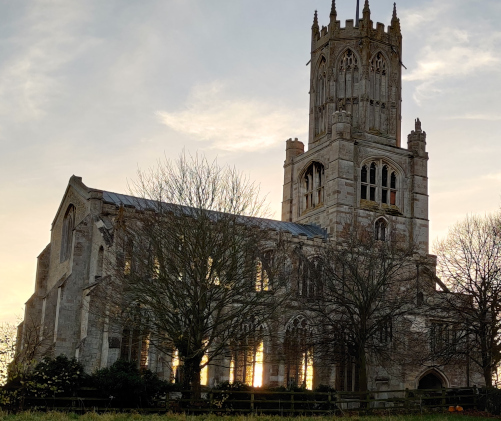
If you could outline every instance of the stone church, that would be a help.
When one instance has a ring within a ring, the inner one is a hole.
[[[344,25],[338,20],[334,0],[327,26],[320,26],[315,12],[311,35],[311,62],[308,147],[298,139],[289,139],[286,143],[281,221],[272,221],[276,230],[282,231],[312,247],[316,247],[340,234],[347,217],[374,226],[374,234],[382,241],[392,232],[398,232],[417,247],[417,256],[428,268],[422,300],[431,300],[438,291],[446,292],[446,288],[435,275],[436,258],[429,254],[428,186],[426,136],[418,119],[407,137],[407,146],[402,145],[401,120],[402,84],[402,34],[395,6],[389,27],[381,23],[373,24],[369,4],[366,0],[360,19],[346,21]],[[123,335],[112,334],[107,321],[98,318],[88,309],[92,304],[92,289],[104,276],[103,261],[113,248],[113,233],[115,221],[121,208],[134,209],[135,203],[132,197],[86,186],[80,177],[72,176],[51,225],[51,241],[38,257],[35,291],[26,304],[25,317],[19,328],[18,352],[28,345],[33,329],[43,345],[42,355],[55,356],[61,354],[78,358],[89,372],[111,365],[119,358],[134,359],[166,379],[174,380],[177,361],[159,354],[143,340],[124,330]],[[272,347],[266,341],[256,349],[252,366],[239,371],[228,361],[224,368],[207,366],[201,382],[211,386],[226,380],[237,380],[256,385],[289,385],[291,378],[308,388],[328,383],[340,390],[356,390],[355,367],[314,369],[318,362],[304,355],[304,368],[293,373],[284,360],[270,354]],[[484,384],[480,374],[461,365],[405,367],[400,376],[392,377],[375,367],[369,369],[369,388],[374,390],[416,388],[423,383],[449,387]],[[277,338],[286,338],[288,333],[303,328],[306,322],[304,315],[287,314]],[[419,329],[430,329],[434,322],[431,317],[420,315]]]

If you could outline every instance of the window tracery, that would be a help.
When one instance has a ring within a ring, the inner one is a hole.
[[[387,104],[388,98],[388,79],[387,64],[384,56],[381,52],[377,52],[370,62],[370,97],[369,124],[369,128],[378,132],[387,133],[388,131],[388,108]]]
[[[323,204],[324,198],[324,179],[325,175],[324,166],[317,162],[312,162],[305,172],[302,179],[302,211],[305,211],[314,208]]]
[[[379,203],[383,205],[392,206],[398,206],[397,199],[398,176],[396,171],[392,167],[381,160],[373,161],[369,164],[364,164],[360,171],[360,196],[361,200],[366,200]]]
[[[313,351],[311,330],[306,320],[303,316],[297,316],[287,324],[284,343],[285,365],[285,386],[291,387],[294,386],[302,386],[308,389],[313,389]]]
[[[358,114],[359,92],[359,88],[360,70],[358,56],[350,49],[348,49],[341,55],[338,66],[337,88],[336,92],[338,105],[338,110],[344,110],[352,114],[353,122],[354,127],[358,126]]]
[[[257,326],[255,322],[251,321],[242,325],[239,337],[234,340],[232,348],[232,357],[230,369],[230,381],[235,382],[237,381],[251,386],[258,387],[262,386],[263,377],[264,343],[263,344],[264,328],[262,325]]]
[[[326,117],[327,82],[326,60],[325,57],[322,57],[318,66],[317,75],[315,83],[315,134],[317,135],[326,131],[327,120]]]
[[[323,289],[323,263],[322,259],[318,257],[315,257],[310,260],[305,258],[301,261],[299,269],[300,273],[298,277],[298,286],[297,291],[299,296],[308,300],[312,300],[320,297]]]
[[[60,262],[64,262],[70,257],[71,253],[73,238],[73,232],[75,225],[75,219],[76,211],[74,205],[69,205],[64,217],[62,230],[61,241],[60,258]]]

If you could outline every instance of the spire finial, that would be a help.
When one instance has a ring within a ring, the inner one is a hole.
[[[337,15],[336,8],[335,0],[332,0],[331,10],[330,14],[332,17],[332,15],[336,16]]]
[[[363,11],[365,12],[368,11],[370,12],[369,3],[369,1],[367,0],[365,0],[364,9]]]
[[[397,19],[397,14],[396,3],[394,2],[393,12],[392,19]]]
[[[357,0],[356,7],[356,12],[355,27],[358,27],[359,25],[359,0]]]
[[[313,23],[312,28],[312,36],[315,38],[319,33],[319,27],[318,22],[317,11],[315,10]]]

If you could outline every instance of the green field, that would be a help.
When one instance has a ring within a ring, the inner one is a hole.
[[[46,413],[30,412],[25,412],[13,415],[0,411],[0,421],[68,421],[72,420],[85,421],[336,421],[341,419],[375,421],[450,421],[454,420],[469,421],[478,421],[482,419],[493,419],[481,414],[476,416],[459,414],[449,414],[399,415],[350,416],[340,417],[325,416],[321,417],[284,417],[260,415],[261,416],[227,416],[205,415],[195,416],[180,414],[152,415],[128,414],[117,413],[115,414],[107,414],[87,413],[83,415],[78,415],[71,413],[50,412]]]

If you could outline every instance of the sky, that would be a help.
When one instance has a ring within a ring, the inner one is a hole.
[[[310,43],[313,12],[317,8],[321,25],[328,25],[331,0],[21,0],[0,0],[0,321],[14,322],[23,312],[24,303],[33,292],[37,257],[49,241],[51,223],[71,175],[81,176],[86,186],[118,192],[127,192],[127,181],[135,179],[137,168],[147,169],[164,157],[176,158],[183,149],[234,166],[261,184],[275,218],[280,218],[285,140],[291,137],[307,142]],[[421,119],[429,154],[430,240],[443,237],[451,225],[471,213],[482,214],[498,210],[501,204],[501,147],[499,126],[501,122],[501,28],[501,2],[497,0],[402,0],[396,3],[404,40],[403,57],[403,146],[417,116]],[[372,21],[390,24],[393,0],[370,0]],[[355,0],[337,0],[338,20],[354,19]]]

